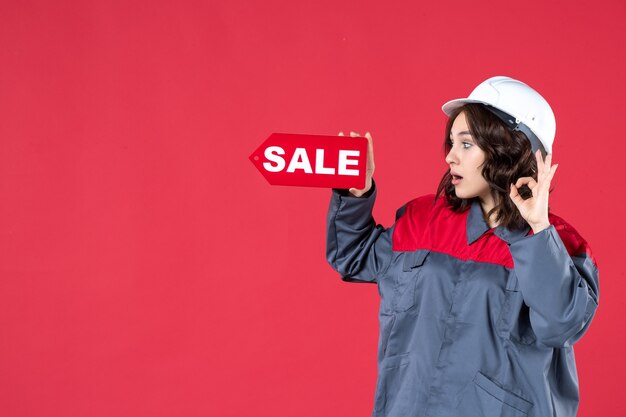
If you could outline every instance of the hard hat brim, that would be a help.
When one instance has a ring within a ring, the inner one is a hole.
[[[451,115],[453,111],[459,108],[468,103],[477,103],[490,106],[492,105],[488,103],[480,100],[462,98],[464,99],[455,99],[447,102],[442,106],[442,110],[447,116]]]

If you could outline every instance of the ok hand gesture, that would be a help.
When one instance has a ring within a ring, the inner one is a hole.
[[[522,216],[530,226],[535,234],[550,226],[548,218],[548,200],[551,181],[558,167],[558,164],[551,166],[552,154],[547,154],[544,161],[542,157],[539,149],[535,154],[537,161],[537,182],[531,177],[520,177],[515,184],[511,184],[510,197],[520,212]],[[520,196],[518,188],[526,183],[532,193],[532,197],[525,200]]]

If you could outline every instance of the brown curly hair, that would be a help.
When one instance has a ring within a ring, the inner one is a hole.
[[[476,144],[485,154],[485,160],[482,171],[482,175],[490,186],[495,204],[493,209],[487,215],[488,219],[495,213],[495,222],[509,229],[523,229],[527,224],[512,201],[509,196],[510,184],[516,182],[519,177],[532,177],[537,181],[537,167],[536,160],[529,141],[524,133],[512,130],[492,112],[486,109],[484,105],[475,103],[469,103],[453,111],[447,122],[444,141],[444,155],[448,154],[451,148],[450,133],[454,121],[459,114],[464,112],[467,120],[469,130]],[[455,188],[451,181],[452,177],[449,168],[441,179],[437,191],[436,198],[443,194],[454,212],[462,212],[471,206],[473,199],[461,199],[456,196]],[[530,189],[525,185],[520,188],[520,195],[525,199],[531,196]]]

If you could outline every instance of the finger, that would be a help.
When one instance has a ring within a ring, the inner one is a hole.
[[[361,137],[359,136],[361,135],[356,132],[351,131],[350,134],[351,137]]]
[[[361,196],[363,193],[359,190],[355,188],[351,188],[348,190],[353,196],[357,197],[361,197]]]
[[[515,185],[516,187],[520,187],[525,184],[532,190],[533,189],[537,186],[537,182],[531,177],[521,177],[516,181]]]
[[[373,140],[371,134],[368,132],[366,132],[365,137],[367,138],[368,142],[368,146],[367,150],[368,154],[367,159],[368,164],[372,166],[370,167],[373,168],[374,162],[374,157]]]
[[[544,172],[544,165],[541,153],[542,152],[538,149],[535,153],[537,167],[537,171],[538,177],[542,176]]]
[[[552,154],[547,154],[545,159],[544,168],[544,175],[548,176],[550,174],[551,170]]]
[[[519,207],[519,204],[523,203],[523,199],[520,195],[517,187],[513,184],[511,184],[510,190],[511,190],[509,195],[514,204]]]
[[[339,136],[344,136],[344,134],[341,130],[338,135]]]
[[[546,178],[547,181],[551,181],[554,176],[555,173],[559,165],[557,164],[555,164],[555,165],[551,167],[550,171]]]

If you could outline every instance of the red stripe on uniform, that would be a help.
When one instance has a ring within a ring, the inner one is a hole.
[[[493,233],[495,229],[490,229],[471,245],[467,245],[467,220],[469,209],[461,213],[456,213],[451,210],[443,197],[434,202],[434,195],[427,195],[415,199],[407,204],[405,213],[395,224],[392,243],[394,251],[414,251],[420,249],[424,249],[447,254],[462,260],[498,264],[509,268],[513,268],[513,261],[507,243]],[[550,223],[554,225],[570,255],[578,255],[586,252],[591,258],[591,252],[587,244],[577,232],[561,218],[553,214],[549,214]]]

